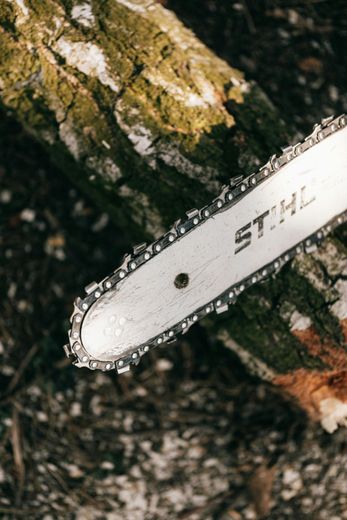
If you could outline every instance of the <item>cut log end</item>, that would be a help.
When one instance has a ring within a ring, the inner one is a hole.
[[[323,427],[327,432],[332,433],[340,426],[347,426],[347,370],[333,370],[322,372],[314,371],[310,371],[306,369],[299,369],[293,373],[277,376],[271,381],[288,395],[294,398],[299,405],[308,413],[309,417],[315,421],[319,421]]]

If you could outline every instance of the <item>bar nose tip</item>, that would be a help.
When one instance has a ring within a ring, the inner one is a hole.
[[[99,313],[89,317],[90,319],[82,323],[81,332],[81,336],[84,347],[90,356],[97,359],[110,359],[110,357],[115,359],[127,352],[126,342],[127,330],[130,320],[119,313],[105,311],[104,313]]]

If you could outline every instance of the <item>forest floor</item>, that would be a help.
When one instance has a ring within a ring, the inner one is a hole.
[[[333,520],[347,519],[347,454],[346,431],[342,429],[329,436],[268,385],[249,376],[232,353],[216,345],[199,324],[174,346],[161,348],[145,357],[135,371],[119,376],[75,369],[65,358],[61,347],[65,342],[72,301],[89,281],[101,278],[115,267],[133,242],[56,170],[43,150],[6,113],[0,113],[0,394],[0,518],[25,519],[194,520],[292,519]],[[347,47],[347,9],[345,0],[275,1],[170,0],[165,3],[217,53],[259,83],[280,110],[285,121],[303,133],[322,117],[347,111],[347,72],[345,51]]]

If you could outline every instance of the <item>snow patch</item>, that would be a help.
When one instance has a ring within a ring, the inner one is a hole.
[[[60,138],[65,144],[76,161],[80,158],[80,146],[79,141],[77,135],[69,121],[64,121],[66,122],[61,123],[59,127],[59,134]]]
[[[336,398],[327,398],[320,401],[321,423],[322,426],[327,432],[332,433],[337,430],[338,426],[347,426],[347,404]]]
[[[186,102],[186,106],[191,107],[204,107],[207,105],[206,104],[202,98],[197,94],[192,92],[188,92],[188,93],[185,100]]]
[[[95,24],[95,18],[92,11],[92,6],[88,3],[84,3],[78,4],[73,6],[71,13],[72,18],[85,27],[90,28]]]
[[[153,154],[155,150],[152,146],[154,138],[151,133],[149,129],[139,124],[136,124],[132,126],[129,125],[122,119],[120,111],[118,106],[115,111],[115,116],[118,123],[121,129],[122,129],[134,146],[135,151],[142,156],[147,156]],[[133,115],[136,116],[135,112]]]
[[[161,87],[168,93],[183,103],[188,107],[207,107],[216,104],[217,102],[213,85],[204,78],[195,78],[200,94],[194,92],[190,89],[186,88],[185,89],[178,85],[174,81],[168,81],[159,74],[154,75],[148,72],[143,75],[152,85]]]
[[[86,166],[96,172],[102,177],[106,180],[113,183],[117,181],[122,175],[120,168],[116,165],[110,157],[103,158],[99,158],[95,156],[92,156],[87,158],[86,162]]]
[[[230,80],[233,86],[239,88],[242,94],[246,94],[250,92],[251,88],[251,83],[247,82],[245,79],[241,78],[231,77]]]
[[[55,27],[57,31],[61,28],[63,24],[63,19],[61,18],[59,18],[55,16],[52,19],[52,20],[55,25]]]
[[[78,69],[81,72],[89,76],[98,78],[101,83],[115,92],[119,92],[119,87],[111,76],[109,72],[105,57],[102,50],[95,44],[88,42],[73,42],[61,37],[56,44],[56,51],[66,60],[67,64]]]
[[[347,318],[347,280],[338,280],[334,286],[339,295],[339,299],[331,306],[331,310],[336,317],[340,320],[343,320]]]
[[[131,128],[131,131],[127,134],[130,141],[133,143],[135,151],[140,155],[145,156],[152,154],[155,150],[152,148],[153,138],[151,132],[146,128],[140,125],[136,125]]]
[[[209,81],[203,76],[199,75],[195,75],[195,80],[198,90],[200,91],[201,97],[205,104],[211,106],[218,104],[222,104],[216,95],[216,90],[213,84]]]
[[[25,4],[24,0],[15,0],[15,2],[17,6],[20,10],[22,14],[22,16],[19,20],[17,17],[17,21],[20,22],[24,21],[29,15],[29,10],[27,6]]]
[[[312,322],[310,318],[301,314],[296,310],[292,313],[292,314],[290,318],[290,327],[292,331],[300,331],[308,329],[312,324]]]
[[[140,1],[140,2],[128,0],[116,0],[117,3],[122,5],[126,7],[135,12],[144,13],[146,12],[146,5],[143,5],[143,1],[141,0]],[[154,2],[149,2],[152,3]]]

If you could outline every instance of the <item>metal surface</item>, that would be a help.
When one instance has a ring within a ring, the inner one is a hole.
[[[134,254],[126,257],[121,267],[99,283],[92,283],[86,288],[87,296],[76,300],[69,333],[69,345],[65,346],[66,355],[75,357],[75,365],[104,370],[116,368],[119,373],[129,369],[131,363],[137,363],[143,354],[157,345],[171,340],[189,328],[192,324],[213,311],[224,312],[243,290],[277,271],[289,260],[302,251],[310,252],[335,227],[347,220],[347,117],[343,116],[323,120],[304,141],[286,149],[280,157],[274,157],[256,173],[232,183],[230,187],[226,187],[211,204],[199,210],[189,210],[186,221],[179,221],[161,238],[149,246],[141,244],[134,249]]]

